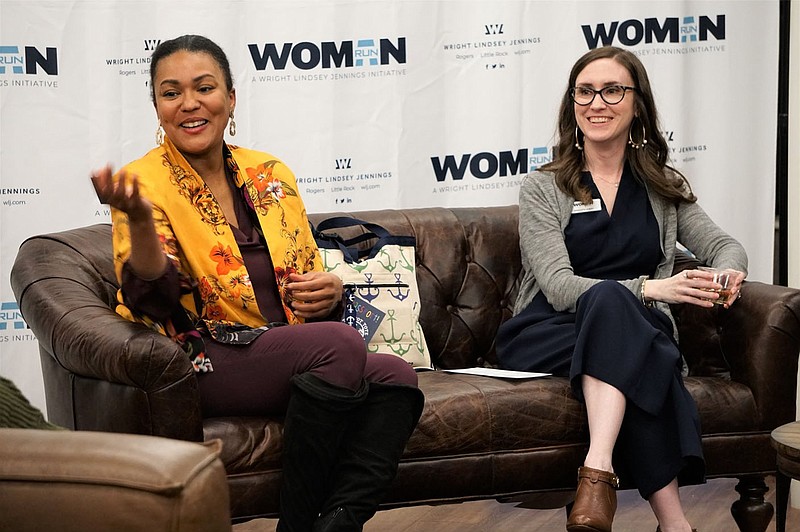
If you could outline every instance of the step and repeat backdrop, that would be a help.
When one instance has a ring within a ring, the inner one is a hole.
[[[148,92],[150,55],[159,42],[186,33],[202,34],[218,42],[229,55],[237,93],[236,134],[229,142],[274,153],[294,169],[309,212],[440,206],[463,207],[516,204],[521,176],[552,159],[556,113],[573,62],[590,48],[616,44],[640,56],[651,76],[673,165],[685,173],[711,217],[746,245],[751,261],[751,279],[772,281],[778,38],[778,1],[502,1],[434,0],[263,1],[1,0],[0,11],[0,373],[14,380],[37,406],[45,407],[37,344],[20,313],[8,280],[20,242],[31,235],[110,221],[107,207],[99,204],[90,185],[89,171],[108,162],[117,167],[146,153],[155,143],[156,117]]]

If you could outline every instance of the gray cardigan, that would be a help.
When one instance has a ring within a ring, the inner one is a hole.
[[[573,273],[564,239],[564,231],[570,220],[575,200],[557,188],[553,173],[533,172],[523,177],[519,195],[519,225],[521,256],[524,273],[514,311],[515,315],[523,310],[540,290],[544,292],[550,304],[558,311],[574,312],[578,296],[601,280],[577,276]],[[647,192],[660,231],[662,258],[653,277],[658,279],[672,276],[676,247],[678,241],[702,262],[714,267],[735,269],[747,273],[747,258],[744,248],[734,239],[717,226],[697,203],[681,202],[677,205],[647,188]],[[641,285],[647,276],[619,281],[638,297]],[[656,301],[656,306],[673,320],[668,304]]]

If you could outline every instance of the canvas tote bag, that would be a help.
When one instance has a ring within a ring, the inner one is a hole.
[[[349,217],[334,217],[321,221],[313,231],[319,248],[324,270],[338,275],[342,280],[344,288],[344,308],[342,321],[354,327],[362,336],[369,352],[394,354],[404,359],[415,369],[432,369],[431,359],[419,321],[420,301],[416,278],[415,249],[415,237],[392,235],[380,225]],[[347,240],[334,230],[361,226],[366,231]]]

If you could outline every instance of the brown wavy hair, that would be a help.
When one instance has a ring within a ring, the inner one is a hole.
[[[681,201],[694,202],[696,199],[686,178],[677,170],[667,164],[669,147],[662,133],[648,76],[643,64],[632,52],[612,46],[606,46],[591,50],[578,59],[572,68],[559,111],[556,153],[553,161],[542,166],[540,170],[553,172],[558,188],[572,197],[585,203],[591,201],[591,192],[580,183],[584,164],[583,152],[574,145],[583,139],[575,139],[577,125],[571,91],[580,72],[594,60],[609,58],[617,62],[629,72],[637,89],[635,101],[636,117],[631,125],[634,139],[643,127],[647,143],[638,150],[628,145],[626,149],[626,160],[630,165],[636,178],[662,196],[677,202]]]

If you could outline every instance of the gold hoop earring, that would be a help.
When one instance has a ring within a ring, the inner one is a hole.
[[[232,109],[229,116],[230,117],[229,128],[229,135],[231,136],[235,136],[236,132],[236,124],[234,118],[234,113]]]
[[[160,146],[160,145],[164,144],[163,143],[165,135],[165,132],[159,120],[159,122],[158,127],[156,133],[156,144]]]
[[[646,138],[646,130],[643,122],[639,119],[642,129],[642,139],[640,143],[635,142],[632,137],[632,123],[629,132],[629,140],[628,144],[634,149],[638,150],[645,146],[648,142]]]
[[[585,148],[580,144],[580,139],[579,134],[580,130],[576,124],[575,131],[575,143],[574,145],[577,149],[581,151]]]

